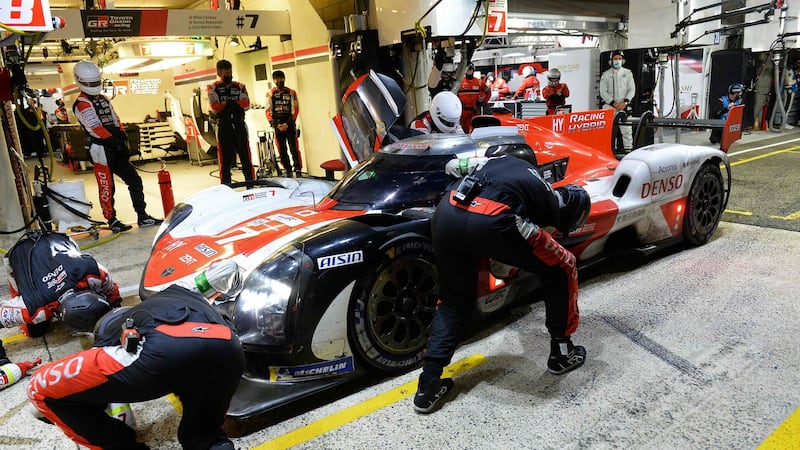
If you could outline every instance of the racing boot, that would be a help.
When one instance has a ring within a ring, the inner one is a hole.
[[[116,217],[108,221],[109,227],[114,233],[119,233],[131,230],[133,226],[120,222]]]
[[[564,338],[555,338],[551,339],[551,351],[548,360],[548,371],[553,374],[560,375],[570,371],[579,367],[584,363],[586,356],[586,352],[584,346],[574,346],[569,336]]]
[[[163,220],[154,218],[145,213],[145,214],[138,216],[138,225],[140,228],[152,226],[159,225],[163,222]]]
[[[439,378],[428,384],[424,389],[420,386],[418,391],[415,396],[413,401],[414,405],[414,410],[420,413],[427,414],[432,412],[437,402],[446,396],[452,389],[454,385],[452,378]],[[422,374],[419,378],[422,379]]]

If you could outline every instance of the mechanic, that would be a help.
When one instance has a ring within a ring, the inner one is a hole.
[[[42,366],[30,378],[28,394],[30,400],[44,417],[60,427],[67,436],[80,445],[92,448],[148,448],[136,441],[136,432],[120,421],[112,418],[104,411],[108,403],[149,401],[174,392],[183,405],[183,413],[178,430],[178,440],[185,449],[235,449],[221,428],[230,402],[243,373],[244,361],[242,346],[232,327],[201,295],[177,286],[171,286],[134,307],[123,307],[106,314],[96,325],[94,347]],[[56,376],[70,368],[72,376]]]
[[[490,99],[491,101],[502,100],[506,98],[509,94],[510,90],[506,81],[502,76],[495,77],[494,73],[490,72],[487,76],[487,81],[491,92]]]
[[[4,262],[9,278],[8,282],[11,299],[0,303],[0,328],[19,326],[22,333],[29,337],[39,337],[45,334],[54,316],[61,319],[68,327],[78,331],[91,331],[96,321],[112,308],[120,305],[121,299],[118,286],[104,267],[88,254],[82,254],[76,243],[65,234],[43,231],[32,231],[23,235],[4,257]]]
[[[521,98],[525,100],[535,100],[538,96],[538,92],[540,87],[540,83],[536,76],[536,72],[534,68],[528,65],[523,68],[521,74],[523,79],[520,85],[516,90],[514,95],[513,95],[511,100]]]
[[[547,71],[548,83],[542,90],[542,96],[546,99],[547,115],[555,114],[557,108],[565,105],[566,99],[570,94],[567,84],[560,82],[561,74],[560,70],[556,68],[553,68]]]
[[[456,71],[456,65],[448,58],[446,58],[446,53],[445,49],[440,47],[436,51],[434,55],[434,63],[429,74],[428,87],[431,98],[434,98],[439,92],[448,91],[452,92],[455,86],[456,80],[454,75]]]
[[[458,97],[450,91],[444,91],[437,94],[432,100],[430,110],[422,113],[413,119],[408,127],[426,134],[435,133],[464,134],[464,131],[460,125],[460,120],[462,112],[462,104]]]
[[[238,155],[245,181],[251,181],[255,179],[255,173],[252,163],[249,144],[247,127],[245,121],[245,112],[250,108],[250,102],[246,87],[243,83],[233,80],[232,73],[232,64],[228,61],[223,59],[216,62],[217,80],[212,84],[207,86],[210,107],[216,114],[218,160],[220,169],[220,183],[228,185],[232,184],[231,171]]]
[[[744,85],[741,83],[734,83],[729,85],[727,94],[715,100],[711,108],[710,115],[712,118],[726,120],[731,106],[740,105],[742,104],[742,97],[744,90]],[[722,135],[722,129],[712,129],[709,140],[712,144],[716,144],[720,143]]]
[[[487,97],[487,91],[485,85],[480,79],[474,76],[474,64],[468,64],[465,77],[462,81],[457,95],[462,105],[462,110],[460,122],[462,129],[468,133],[472,130],[471,121],[474,116],[478,115]]]
[[[623,51],[616,50],[612,52],[609,62],[610,68],[603,72],[601,76],[599,89],[604,109],[614,109],[616,114],[630,112],[629,105],[636,93],[636,89],[634,77],[631,71],[622,65],[625,63]],[[623,147],[625,152],[630,152],[633,148],[632,126],[621,126],[620,131],[622,135]]]
[[[297,92],[285,85],[285,75],[283,71],[277,70],[271,74],[275,85],[267,95],[267,104],[266,113],[267,119],[275,131],[275,139],[281,162],[287,177],[291,177],[293,172],[297,178],[301,176],[302,168],[302,160],[299,151],[298,133],[296,123],[299,112],[299,106]],[[291,153],[291,161],[289,158]]]
[[[467,175],[443,197],[432,218],[432,236],[435,258],[440,280],[439,302],[434,318],[416,394],[413,401],[416,412],[430,413],[438,401],[453,388],[452,378],[441,378],[443,368],[451,362],[463,324],[473,311],[478,289],[478,272],[481,259],[490,258],[504,264],[540,274],[546,314],[546,326],[551,336],[550,352],[547,364],[550,373],[561,375],[584,364],[586,356],[585,348],[573,344],[571,337],[579,324],[577,267],[574,255],[554,240],[550,233],[556,228],[565,234],[579,227],[588,216],[590,205],[588,194],[580,186],[570,185],[555,190],[538,175],[532,150],[520,147],[495,149],[488,158],[454,159],[446,165],[447,174],[458,176]]]
[[[69,119],[68,112],[65,106],[64,99],[60,98],[55,101],[56,105],[55,113],[56,123],[59,124],[69,124]]]
[[[139,227],[146,227],[160,224],[162,220],[154,218],[147,214],[142,179],[129,161],[130,153],[128,137],[121,121],[109,100],[102,93],[102,81],[100,69],[91,61],[79,61],[74,68],[74,79],[81,92],[76,99],[72,107],[73,113],[81,124],[87,136],[86,143],[94,168],[94,172],[98,185],[100,205],[111,230],[115,232],[129,231],[133,227],[118,220],[114,206],[115,184],[114,175],[118,176],[127,184],[133,206],[137,214]]]

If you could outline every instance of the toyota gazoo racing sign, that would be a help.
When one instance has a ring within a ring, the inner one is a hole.
[[[0,0],[0,23],[13,30],[26,31],[40,31],[44,32],[53,30],[55,21],[57,29],[62,27],[61,19],[55,19],[52,17],[48,0]]]

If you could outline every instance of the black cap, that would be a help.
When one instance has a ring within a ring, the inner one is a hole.
[[[611,57],[613,60],[613,57],[618,56],[618,55],[623,57],[624,59],[624,52],[623,54],[622,50],[614,50],[612,53]]]
[[[272,77],[273,79],[278,78],[285,78],[285,75],[283,71],[281,70],[276,70],[272,73]]]

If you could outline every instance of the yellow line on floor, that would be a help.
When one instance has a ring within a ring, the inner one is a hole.
[[[724,212],[732,214],[747,216],[752,216],[753,214],[753,212],[746,211],[728,210],[726,209]]]
[[[768,216],[771,218],[785,220],[795,220],[800,219],[800,211],[792,213],[786,216]]]
[[[735,166],[762,159],[767,157],[790,152],[800,149],[800,146],[794,146],[789,148],[772,152],[767,153],[749,158],[742,159],[734,162],[729,165]]]
[[[9,344],[18,341],[23,340],[28,338],[23,334],[16,334],[10,336],[4,337],[0,339],[5,344]]]
[[[798,408],[771,434],[757,448],[757,450],[793,450],[800,449],[800,408]]]
[[[252,448],[252,450],[263,450],[286,449],[301,444],[332,430],[401,400],[408,398],[416,392],[417,379],[394,389],[333,414],[327,417]],[[446,367],[444,372],[445,376],[455,376],[487,362],[486,356],[476,354],[463,359]],[[409,403],[408,408],[413,408]]]

